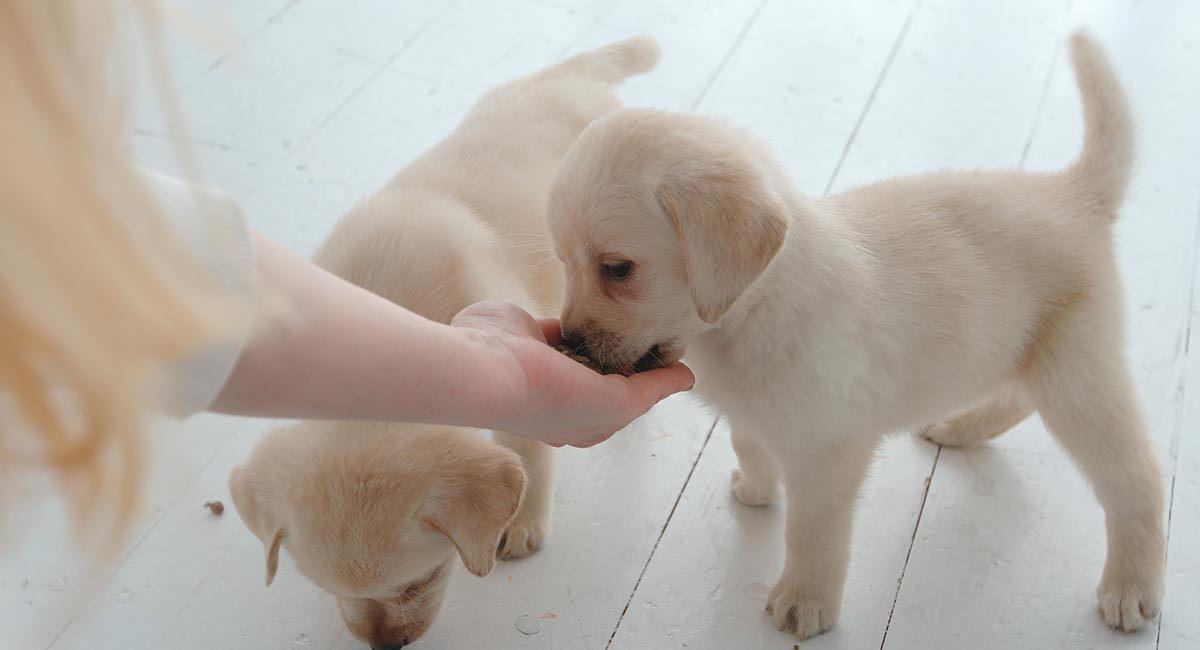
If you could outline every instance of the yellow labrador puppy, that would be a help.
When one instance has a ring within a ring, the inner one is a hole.
[[[856,494],[878,441],[890,432],[926,426],[926,436],[942,444],[972,444],[1000,434],[1036,410],[1090,481],[1107,515],[1108,556],[1097,596],[1106,623],[1130,631],[1143,626],[1158,613],[1163,587],[1164,540],[1162,487],[1123,349],[1123,300],[1114,256],[1113,225],[1130,177],[1134,143],[1129,107],[1108,60],[1096,44],[1081,33],[1071,43],[1086,125],[1082,156],[1060,173],[946,171],[893,179],[821,199],[801,195],[766,150],[744,132],[709,119],[644,110],[621,110],[592,124],[572,147],[551,191],[548,213],[555,250],[568,276],[562,330],[578,349],[609,368],[628,372],[671,362],[687,351],[702,395],[729,417],[740,468],[732,476],[733,491],[744,504],[761,505],[774,498],[781,478],[788,498],[785,566],[766,603],[778,627],[804,638],[829,630],[839,616]]]
[[[497,557],[516,558],[535,552],[547,534],[553,489],[549,446],[497,431],[498,447],[470,429],[393,423],[315,422],[291,426],[269,433],[230,478],[231,493],[241,518],[265,546],[268,585],[276,573],[279,551],[286,546],[302,573],[335,595],[344,620],[353,634],[374,648],[399,648],[427,630],[440,604],[455,553],[473,575],[486,575]],[[612,86],[627,76],[649,70],[658,60],[658,46],[651,38],[635,38],[582,54],[533,75],[495,88],[480,100],[453,134],[404,169],[383,189],[351,210],[338,224],[314,257],[321,267],[431,319],[446,322],[464,306],[486,299],[505,300],[542,316],[554,313],[562,299],[561,272],[551,256],[545,230],[544,198],[555,169],[580,131],[595,119],[620,107]]]

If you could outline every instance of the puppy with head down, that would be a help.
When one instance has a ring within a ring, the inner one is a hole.
[[[335,595],[344,620],[355,636],[377,648],[395,648],[424,634],[437,612],[456,556],[473,575],[486,575],[494,566],[498,542],[520,508],[526,478],[520,457],[487,441],[476,432],[450,427],[364,423],[316,422],[290,426],[271,432],[231,476],[231,490],[239,515],[265,545],[267,585],[273,581],[284,543],[301,573]]]
[[[1061,173],[941,172],[894,179],[819,199],[801,195],[764,148],[742,131],[708,119],[646,110],[621,110],[590,125],[570,151],[551,190],[548,214],[556,254],[564,263],[568,280],[561,327],[577,349],[606,367],[626,373],[672,362],[686,351],[703,396],[728,416],[740,467],[732,475],[733,492],[744,504],[762,505],[776,497],[781,481],[787,496],[786,560],[767,603],[777,626],[804,638],[829,630],[838,617],[846,574],[854,501],[876,445],[889,432],[924,427],[926,437],[943,444],[972,444],[997,436],[1036,410],[1091,483],[1106,514],[1109,551],[1097,595],[1105,622],[1124,631],[1140,628],[1156,615],[1162,598],[1164,549],[1162,485],[1123,350],[1123,303],[1112,238],[1113,224],[1130,178],[1134,133],[1126,99],[1102,50],[1082,34],[1071,47],[1085,115],[1085,141],[1080,159]]]
[[[427,631],[439,607],[455,557],[474,575],[487,575],[498,557],[515,559],[537,551],[547,534],[553,493],[550,447],[540,442],[496,431],[496,446],[472,430],[452,427],[370,422],[308,422],[270,432],[229,480],[238,514],[265,546],[268,585],[276,573],[280,551],[286,548],[303,574],[336,596],[343,620],[354,635],[375,648],[401,648]],[[658,45],[650,38],[635,38],[582,54],[530,76],[495,88],[479,101],[455,132],[400,172],[386,187],[351,210],[337,225],[315,255],[315,262],[337,275],[428,318],[445,323],[470,304],[489,299],[513,303],[536,315],[552,315],[562,298],[562,275],[546,242],[544,202],[549,183],[571,143],[589,122],[620,107],[612,86],[621,80],[654,67]]]

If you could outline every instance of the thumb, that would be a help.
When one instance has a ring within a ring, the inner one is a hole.
[[[537,319],[547,343],[552,346],[558,346],[563,340],[560,322],[558,319],[550,318]]]
[[[695,382],[695,377],[691,370],[685,365],[678,362],[669,366],[634,374],[628,377],[630,387],[640,400],[644,401],[648,408],[672,394],[693,389]]]

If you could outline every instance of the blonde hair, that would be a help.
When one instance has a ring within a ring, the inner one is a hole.
[[[54,477],[77,523],[96,524],[101,512],[117,533],[127,523],[137,500],[142,477],[143,436],[155,372],[228,333],[233,300],[194,264],[125,154],[121,124],[122,57],[118,45],[118,10],[141,26],[152,55],[162,54],[156,35],[157,9],[152,3],[93,0],[5,0],[0,6],[0,168],[0,477],[11,477],[17,469],[45,469]],[[152,66],[161,73],[162,56],[150,56]]]

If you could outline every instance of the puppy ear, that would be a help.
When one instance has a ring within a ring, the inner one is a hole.
[[[236,509],[240,517],[253,534],[262,542],[265,552],[266,574],[266,585],[271,586],[277,571],[279,552],[286,533],[286,525],[265,500],[266,495],[263,480],[251,475],[251,471],[239,465],[232,471],[229,482],[230,491]]]
[[[489,445],[446,470],[432,490],[422,511],[421,521],[446,537],[453,543],[467,569],[476,576],[486,576],[495,565],[495,558],[500,539],[514,518],[522,500],[526,477],[521,461],[513,452],[494,445]]]
[[[764,271],[782,247],[789,224],[788,212],[781,200],[765,188],[757,175],[745,170],[722,170],[682,181],[668,181],[659,186],[656,193],[660,206],[669,217],[683,246],[686,270],[695,307],[704,323],[715,323]]]
[[[271,542],[268,546],[264,541],[264,545],[266,552],[266,585],[271,586],[277,571],[279,553],[283,540],[286,535],[286,527],[280,527],[274,534]]]

